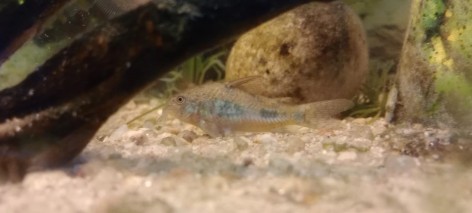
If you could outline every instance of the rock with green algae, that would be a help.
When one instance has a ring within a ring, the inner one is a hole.
[[[417,120],[429,123],[437,123],[456,124],[468,126],[472,125],[472,29],[471,25],[472,15],[472,0],[454,0],[445,2],[437,0],[415,0],[412,6],[412,14],[410,26],[404,47],[398,74],[398,85],[401,99],[399,113],[399,119],[404,120]]]
[[[331,3],[313,3],[301,6],[278,17],[245,34],[238,40],[232,50],[227,63],[226,79],[230,80],[248,76],[258,75],[263,77],[262,81],[254,82],[258,85],[248,85],[254,93],[272,97],[293,97],[296,101],[307,102],[338,98],[351,98],[362,84],[367,73],[368,59],[368,54],[364,30],[358,17],[351,9],[341,2]]]

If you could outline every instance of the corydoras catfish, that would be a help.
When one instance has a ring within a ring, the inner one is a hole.
[[[163,113],[160,120],[165,119],[167,115],[171,115],[185,122],[198,126],[212,137],[225,136],[235,132],[254,132],[269,131],[276,128],[288,125],[317,126],[323,122],[329,120],[333,120],[333,116],[349,109],[353,106],[353,102],[345,99],[339,99],[322,101],[298,105],[293,105],[283,104],[270,98],[254,95],[238,87],[250,81],[257,79],[257,76],[240,79],[228,82],[211,82],[182,92],[171,98],[163,110]]]

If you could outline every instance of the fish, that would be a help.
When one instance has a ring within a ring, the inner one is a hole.
[[[252,94],[246,89],[242,89],[242,85],[255,80],[260,76],[251,76],[227,82],[211,82],[189,89],[177,94],[170,99],[164,107],[159,122],[166,120],[169,115],[174,117],[184,122],[197,126],[213,137],[217,137],[228,136],[236,132],[265,132],[289,125],[314,126],[322,126],[324,121],[332,120],[335,115],[352,108],[353,104],[352,100],[342,99],[337,99],[321,101],[297,105],[285,104],[271,98]]]

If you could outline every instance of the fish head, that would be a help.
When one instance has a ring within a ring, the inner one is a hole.
[[[209,107],[206,103],[210,99],[221,96],[228,92],[225,84],[212,82],[213,83],[207,83],[203,85],[198,86],[179,93],[171,98],[168,102],[166,106],[163,110],[163,117],[167,117],[168,114],[183,121],[196,125],[198,125],[202,116],[205,117],[205,113],[208,115]]]
[[[183,92],[176,95],[169,100],[166,106],[163,110],[163,116],[171,115],[172,116],[186,122],[194,123],[197,118],[198,120],[198,111],[199,103],[198,99],[192,96],[191,93]]]

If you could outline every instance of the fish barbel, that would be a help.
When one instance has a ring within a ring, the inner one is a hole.
[[[235,132],[252,132],[269,131],[276,128],[288,125],[314,126],[312,124],[322,121],[332,119],[332,116],[349,109],[353,106],[353,102],[345,99],[339,99],[316,102],[298,105],[293,105],[283,104],[270,98],[254,95],[243,90],[238,87],[258,77],[248,77],[228,82],[217,82],[207,83],[198,87],[187,90],[171,98],[163,110],[163,114],[159,120],[165,119],[167,115],[171,115],[185,122],[198,126],[212,137],[225,136]]]

